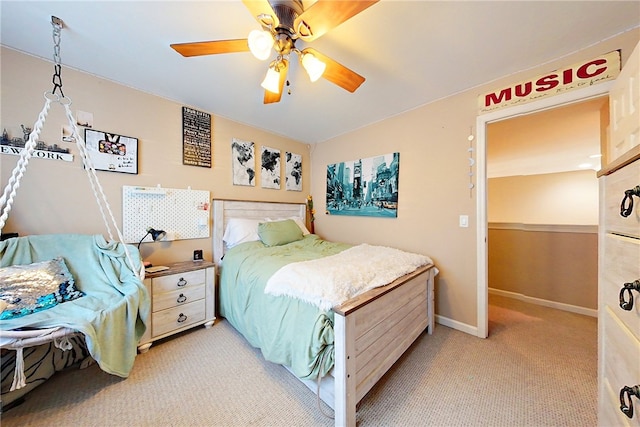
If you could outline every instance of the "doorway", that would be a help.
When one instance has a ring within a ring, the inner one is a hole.
[[[607,95],[613,82],[603,83],[542,100],[512,107],[479,116],[476,123],[477,133],[477,221],[478,225],[476,238],[477,244],[477,337],[486,338],[489,332],[488,305],[488,217],[487,212],[488,198],[487,157],[487,126],[492,123],[533,113],[548,110],[560,106],[564,106],[602,96]]]
[[[608,97],[602,96],[508,119],[489,123],[487,127],[488,231],[488,269],[490,301],[495,294],[522,301],[590,316],[597,317],[597,263],[597,237],[599,208],[597,171],[600,165],[601,138],[604,116],[608,116]]]

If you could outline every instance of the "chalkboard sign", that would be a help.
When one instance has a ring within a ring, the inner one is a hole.
[[[211,168],[211,115],[207,113],[186,107],[183,107],[183,164]]]

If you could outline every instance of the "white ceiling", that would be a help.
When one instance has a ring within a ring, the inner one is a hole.
[[[262,104],[263,91],[260,84],[269,63],[257,61],[249,52],[184,58],[169,47],[170,43],[243,38],[259,25],[240,1],[2,1],[0,5],[1,25],[0,41],[2,45],[47,59],[53,58],[51,15],[64,20],[61,47],[64,83],[64,67],[70,67],[221,116],[306,143],[317,143],[478,85],[558,58],[639,25],[640,21],[640,1],[469,1],[416,1],[382,0],[310,44],[318,50],[366,77],[364,84],[353,95],[323,79],[313,84],[293,60],[289,76],[292,94],[284,95],[280,104]]]
[[[606,96],[585,101],[492,123],[487,126],[487,177],[492,178],[522,175],[531,175],[586,170],[600,170],[600,108],[609,101]]]

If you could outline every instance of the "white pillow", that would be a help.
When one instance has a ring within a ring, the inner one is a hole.
[[[300,228],[304,236],[311,234],[309,230],[306,227],[304,222],[301,218],[297,217],[292,217],[288,219],[293,219]]]
[[[258,225],[262,220],[242,218],[228,218],[227,225],[223,237],[228,249],[241,243],[260,240],[258,233]]]

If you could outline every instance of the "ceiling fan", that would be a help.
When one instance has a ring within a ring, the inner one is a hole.
[[[301,0],[243,0],[244,4],[261,26],[263,30],[252,30],[247,39],[237,39],[171,44],[172,48],[185,57],[227,53],[251,51],[258,59],[265,60],[270,57],[272,46],[277,54],[276,59],[270,63],[266,76],[261,85],[265,89],[264,104],[280,102],[288,70],[290,53],[296,53],[312,82],[322,77],[350,92],[354,92],[366,79],[362,76],[314,49],[309,47],[300,50],[295,47],[296,40],[300,39],[309,43],[374,4],[380,0],[358,0],[352,1],[318,0],[305,10]]]

